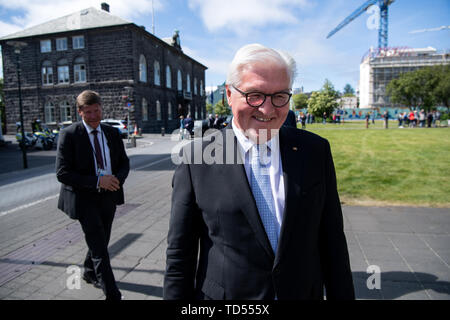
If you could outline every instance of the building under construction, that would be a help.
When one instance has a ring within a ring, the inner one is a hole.
[[[427,66],[447,64],[450,62],[450,51],[439,52],[434,48],[430,47],[417,49],[401,47],[399,48],[393,48],[371,49],[363,58],[360,65],[359,96],[360,102],[360,108],[381,108],[404,107],[400,105],[391,103],[386,93],[386,87],[390,81],[397,78],[403,73],[409,72]]]

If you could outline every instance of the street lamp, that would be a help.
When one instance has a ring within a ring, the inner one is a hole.
[[[128,113],[127,118],[127,141],[129,144],[130,140],[130,112],[131,104],[132,96],[131,98],[133,88],[128,86],[127,86],[123,88],[126,92],[126,96],[127,110]]]
[[[23,163],[24,169],[28,168],[26,150],[25,139],[25,135],[23,115],[23,110],[21,92],[21,80],[20,65],[20,61],[19,57],[22,49],[27,46],[27,43],[20,41],[6,41],[7,45],[14,47],[14,52],[16,55],[16,65],[18,81],[19,108],[20,114],[21,130],[21,134],[22,138],[20,142],[20,146],[22,151],[23,159]]]

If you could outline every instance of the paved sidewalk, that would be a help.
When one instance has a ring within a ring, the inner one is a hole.
[[[345,229],[348,244],[357,299],[450,299],[450,210],[433,208],[381,207],[353,207],[343,206]],[[87,249],[78,222],[71,220],[56,209],[57,197],[17,212],[17,214],[32,215],[38,212],[49,212],[48,221],[36,221],[30,230],[17,233],[14,239],[0,239],[0,299],[86,299],[91,300],[104,299],[102,292],[81,280],[79,289],[69,287],[78,283],[73,281],[73,270],[81,267]],[[112,266],[120,289],[127,300],[161,299],[165,261],[166,242],[170,210],[171,182],[174,166],[169,159],[131,171],[125,187],[127,204],[119,207],[113,227],[110,249]],[[372,274],[366,273],[367,267],[375,264],[380,270],[381,288],[369,290],[366,281]],[[12,216],[2,217],[1,223],[10,225],[12,229],[22,227],[12,225]]]

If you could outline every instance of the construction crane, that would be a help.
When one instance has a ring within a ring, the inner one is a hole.
[[[359,16],[370,7],[373,5],[378,4],[380,12],[380,21],[378,33],[378,49],[386,48],[388,44],[388,6],[394,2],[394,0],[370,0],[367,1],[345,19],[334,29],[327,35],[327,39],[329,38]]]

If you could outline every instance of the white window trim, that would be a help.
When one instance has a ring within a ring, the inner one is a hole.
[[[67,37],[62,37],[60,38],[56,38],[56,42],[55,40],[56,46],[56,51],[64,51],[68,50],[68,42]],[[58,48],[58,43],[61,43],[61,40],[65,40],[65,48]]]
[[[40,43],[40,52],[43,53],[50,52],[52,51],[51,40],[49,39],[45,39],[47,40],[41,40]],[[49,43],[50,45],[48,46],[48,50],[44,50],[43,52],[43,48],[47,48],[47,46],[43,47],[43,43]]]

